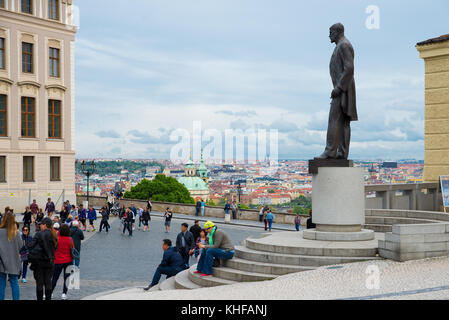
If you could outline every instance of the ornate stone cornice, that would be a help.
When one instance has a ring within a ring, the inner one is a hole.
[[[56,84],[52,84],[50,85],[46,85],[45,88],[48,89],[59,89],[63,91],[66,91],[67,89],[66,87],[61,85]]]
[[[42,87],[41,86],[38,82],[32,81],[22,81],[17,83],[18,86],[22,86],[29,85],[34,86],[38,88]]]
[[[0,77],[0,82],[4,82],[9,84],[12,85],[14,84],[14,81],[8,78],[2,77]]]

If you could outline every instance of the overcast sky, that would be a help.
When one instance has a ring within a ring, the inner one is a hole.
[[[76,152],[79,157],[168,158],[175,141],[170,141],[170,133],[177,128],[192,131],[193,121],[200,120],[203,129],[214,128],[224,133],[225,128],[270,128],[279,130],[279,157],[306,159],[320,154],[324,149],[332,82],[329,75],[329,60],[335,45],[328,40],[329,28],[334,22],[342,22],[355,50],[355,74],[359,120],[353,124],[350,158],[395,160],[406,158],[424,159],[424,64],[415,47],[417,42],[449,33],[447,18],[448,0],[416,1],[370,1],[356,0],[334,1],[264,0],[120,0],[76,0],[80,10],[80,26],[76,42]],[[367,29],[368,5],[376,5],[380,10],[380,29]]]

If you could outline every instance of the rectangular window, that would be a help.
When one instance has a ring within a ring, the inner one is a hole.
[[[49,68],[50,68],[49,72],[51,77],[59,77],[59,51],[61,50],[54,48],[49,48]]]
[[[33,73],[33,44],[24,42],[22,44],[22,72],[27,73]]]
[[[57,100],[49,100],[48,105],[48,131],[49,138],[61,138],[61,101]]]
[[[0,38],[0,69],[5,69],[5,40],[4,38]]]
[[[21,133],[22,137],[35,137],[35,99],[28,97],[21,97]]]
[[[24,156],[23,159],[23,181],[26,182],[33,182],[34,180],[34,157],[32,156]]]
[[[21,11],[24,13],[32,14],[33,12],[32,4],[32,0],[21,0]]]
[[[0,182],[6,182],[6,156],[0,156]]]
[[[0,136],[7,136],[7,96],[5,95],[0,95]]]
[[[59,20],[59,0],[49,0],[48,3],[48,18],[51,19],[55,20]]]
[[[4,0],[0,0],[0,8],[5,8],[5,1]]]
[[[60,157],[50,157],[50,181],[60,181]]]

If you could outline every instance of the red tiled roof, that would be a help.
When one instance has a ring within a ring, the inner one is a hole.
[[[442,42],[447,41],[449,41],[449,34],[447,34],[439,37],[433,38],[417,43],[417,46],[427,45],[430,44]]]

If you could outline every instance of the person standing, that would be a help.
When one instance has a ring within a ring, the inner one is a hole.
[[[229,204],[228,200],[226,200],[224,208],[225,213],[226,217],[228,215],[231,208],[230,204]]]
[[[40,229],[40,225],[43,219],[44,219],[44,215],[42,209],[39,209],[39,210],[36,216],[35,221],[35,232],[38,232]]]
[[[152,208],[151,197],[150,199],[149,197],[147,204],[147,208],[149,212],[150,214],[152,210]]]
[[[272,224],[274,219],[274,216],[270,209],[266,215],[266,219],[268,223],[268,228],[271,233],[272,228]]]
[[[264,207],[262,206],[259,211],[259,221],[261,222],[263,221],[264,211]]]
[[[77,217],[78,215],[78,211],[76,207],[74,206],[76,205],[71,205],[70,214],[72,217],[73,218]]]
[[[32,237],[30,234],[30,227],[25,225],[22,229],[22,233],[21,237],[22,241],[22,246],[20,250],[20,258],[22,263],[21,282],[26,284],[27,280],[26,279],[28,267],[29,261],[28,263],[29,249],[32,241]]]
[[[301,219],[299,213],[297,213],[295,217],[295,220],[294,220],[296,231],[300,231],[300,227]]]
[[[143,220],[142,216],[143,214],[143,210],[142,208],[138,208],[137,211],[137,217],[139,222],[138,226],[138,230],[141,230],[142,220]]]
[[[202,204],[199,198],[196,203],[196,210],[195,215],[198,216],[199,216],[201,210]]]
[[[204,216],[205,212],[205,205],[206,205],[204,200],[202,198],[201,200],[201,216]]]
[[[144,230],[142,231],[149,231],[149,222],[151,219],[151,217],[150,212],[148,206],[143,212],[142,217],[142,221],[144,226]]]
[[[25,208],[25,212],[23,214],[23,222],[24,226],[26,226],[30,227],[30,226],[32,222],[32,213],[29,207],[28,206]]]
[[[97,218],[97,213],[93,206],[90,206],[88,213],[88,218],[89,222],[88,231],[89,232],[92,230],[94,233],[96,230],[94,224],[94,222]]]
[[[130,238],[132,235],[133,228],[132,227],[134,218],[134,214],[130,207],[125,211],[124,224],[123,234],[125,234],[125,231],[127,228]]]
[[[133,217],[132,226],[133,232],[135,229],[135,221],[137,217],[138,214],[137,209],[134,204],[133,202],[131,205],[131,209],[133,213]]]
[[[108,223],[110,211],[104,206],[100,211],[101,217],[102,217],[101,220],[99,230],[100,233],[102,231],[103,227],[107,230],[106,231],[107,234],[110,227],[109,223]]]
[[[184,262],[180,254],[176,249],[177,248],[172,247],[172,243],[170,239],[164,239],[162,242],[162,248],[164,252],[162,260],[156,270],[151,283],[148,287],[144,288],[145,292],[154,286],[158,284],[162,275],[165,274],[167,277],[167,279],[177,274],[184,269]]]
[[[52,292],[52,279],[54,267],[55,253],[56,248],[58,245],[58,237],[52,226],[53,222],[47,217],[42,220],[40,227],[40,231],[34,237],[30,246],[29,260],[31,264],[30,268],[33,272],[34,277],[36,281],[36,292],[37,300],[43,300],[44,290],[45,287],[45,296],[46,300],[51,300]]]
[[[73,221],[71,226],[70,229],[70,235],[73,240],[74,244],[74,248],[76,249],[79,254],[79,255],[78,259],[74,258],[73,262],[75,266],[79,268],[80,262],[81,241],[84,240],[84,234],[82,230],[80,228],[79,222],[75,220],[76,221]]]
[[[34,199],[32,203],[30,205],[30,209],[32,213],[33,217],[33,219],[36,219],[36,217],[39,211],[39,206],[37,204],[36,200]]]
[[[235,221],[237,218],[237,205],[235,200],[234,200],[231,205],[232,216]]]
[[[169,207],[167,207],[164,214],[165,222],[165,232],[168,233],[170,232],[171,219],[172,219],[173,214],[169,209]]]
[[[189,269],[189,260],[190,256],[192,253],[196,243],[192,233],[188,230],[188,224],[186,223],[182,223],[181,227],[181,231],[178,235],[176,241],[176,248],[181,255],[183,259],[185,267],[185,269]]]
[[[205,230],[209,235],[209,244],[205,245],[199,242],[197,245],[199,248],[206,249],[201,255],[199,261],[197,265],[197,270],[193,273],[200,273],[200,276],[211,276],[213,273],[213,265],[214,259],[232,259],[235,253],[233,244],[229,237],[225,232],[221,230],[217,230],[217,226],[211,221],[207,221],[204,226]]]
[[[63,224],[60,228],[59,232],[57,249],[55,251],[54,270],[52,278],[52,293],[56,286],[58,280],[60,276],[61,272],[63,272],[63,292],[61,297],[62,301],[67,299],[67,294],[68,290],[67,285],[67,280],[70,275],[71,274],[67,272],[67,268],[72,265],[73,261],[72,254],[72,248],[74,248],[74,242],[70,235],[70,230],[67,225]]]
[[[109,214],[114,203],[114,199],[112,191],[108,193],[107,199],[107,203],[108,207],[107,208]]]
[[[83,231],[86,231],[86,227],[87,211],[83,206],[83,204],[81,204],[80,203],[78,212],[79,220],[82,223],[83,227]]]
[[[18,281],[19,276],[21,272],[21,261],[19,257],[19,253],[22,246],[21,237],[17,229],[14,215],[11,211],[7,211],[3,217],[0,226],[0,300],[5,300],[5,295],[6,283],[8,277],[11,287],[13,300],[20,300],[20,291]]]
[[[55,205],[51,200],[51,198],[48,198],[45,208],[44,212],[51,220],[51,216],[52,214],[55,210]]]
[[[193,236],[195,241],[199,238],[201,229],[202,229],[199,224],[199,220],[195,220],[194,224],[190,229],[189,231],[191,232]]]

